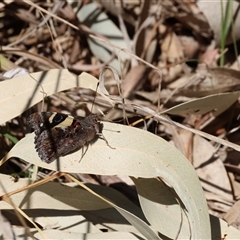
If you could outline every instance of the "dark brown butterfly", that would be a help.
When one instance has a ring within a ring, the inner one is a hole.
[[[85,118],[73,117],[61,113],[43,112],[39,112],[33,114],[28,117],[27,122],[29,126],[33,128],[35,133],[35,147],[41,160],[47,163],[51,163],[52,162],[59,157],[70,153],[81,148],[86,144],[90,142],[99,134],[100,130],[100,125],[96,114],[91,114]]]

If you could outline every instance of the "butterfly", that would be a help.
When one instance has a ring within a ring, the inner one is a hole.
[[[66,155],[81,148],[86,144],[92,141],[99,134],[100,130],[100,124],[98,118],[96,114],[91,114],[85,118],[75,117],[60,113],[46,112],[38,112],[30,115],[27,120],[27,124],[34,129],[35,137],[35,147],[41,160],[47,163],[50,163],[61,156]]]

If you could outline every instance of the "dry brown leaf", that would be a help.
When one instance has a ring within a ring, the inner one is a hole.
[[[146,80],[146,76],[148,69],[145,65],[140,65],[131,69],[126,75],[122,85],[123,96],[126,98],[128,98],[136,88],[136,87],[140,87],[144,80]]]
[[[163,61],[165,61],[173,63],[179,62],[184,57],[182,44],[180,42],[178,38],[174,32],[170,32],[172,33],[168,33],[161,44],[162,55],[161,57]]]
[[[233,173],[229,172],[228,173],[229,179],[231,183],[232,189],[233,189],[234,199],[239,200],[240,200],[240,183],[235,179],[235,175]]]
[[[201,97],[209,95],[218,93],[222,93],[230,91],[236,91],[240,89],[240,72],[232,69],[223,68],[217,67],[219,68],[215,68],[207,69],[205,66],[205,70],[203,67],[197,74],[191,74],[188,76],[184,76],[168,86],[172,89],[183,88],[178,90],[177,95],[182,95],[190,97]]]
[[[231,225],[239,230],[240,230],[240,210],[239,212],[240,206],[240,200],[236,202],[226,214],[224,218],[224,220],[226,220],[229,225]]]
[[[190,132],[183,129],[179,129],[179,136],[181,137],[181,141],[184,149],[184,154],[191,163],[192,163],[192,151],[193,137],[193,133]]]
[[[206,191],[214,193],[218,195],[219,201],[222,199],[227,200],[230,202],[233,200],[231,187],[227,173],[223,164],[221,160],[215,155],[216,149],[205,139],[199,136],[195,135],[193,143],[193,165],[195,168],[200,179],[202,180],[201,183],[203,187]]]
[[[205,191],[205,196],[208,202],[209,212],[211,214],[217,215],[218,217],[222,218],[224,216],[226,212],[228,212],[233,203],[234,202],[230,202],[223,199],[221,199],[219,200],[218,194],[217,196],[215,193],[213,193]]]

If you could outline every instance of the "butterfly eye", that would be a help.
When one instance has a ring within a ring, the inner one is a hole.
[[[56,114],[53,119],[53,121],[52,119],[53,124],[58,124],[64,121],[67,117],[67,115],[63,114]]]

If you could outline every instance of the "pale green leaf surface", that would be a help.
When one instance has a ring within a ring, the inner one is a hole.
[[[95,2],[93,2],[84,6],[83,6],[77,14],[78,18],[82,22],[87,26],[94,32],[105,36],[108,41],[122,49],[126,49],[127,47],[126,42],[124,38],[122,33],[116,25],[109,19],[107,14],[103,11],[99,7]],[[129,55],[122,52],[116,52],[116,50],[108,44],[101,41],[95,39],[87,38],[88,43],[90,48],[94,55],[106,63],[109,62],[108,66],[109,65],[115,68],[120,73],[120,64],[116,57],[113,58],[113,52],[115,52],[121,56],[121,62],[123,62],[127,59],[129,59]]]
[[[129,222],[143,235],[148,239],[160,239],[158,236],[157,232],[156,232],[147,224],[135,215],[130,212],[123,207],[119,207],[123,204],[119,204],[117,205],[105,197],[103,197],[96,192],[95,193],[92,189],[88,188],[87,190],[92,193],[92,194],[97,196],[109,204],[113,207]],[[87,186],[83,187],[86,188],[86,187]],[[101,193],[102,195],[102,190]]]
[[[72,210],[53,210],[45,209],[41,208],[41,210],[26,211],[31,218],[33,220],[45,229],[59,228],[61,230],[65,230],[74,232],[85,233],[96,233],[104,231],[102,230],[109,231],[121,231],[134,233],[143,237],[143,235],[139,233],[134,226],[133,226],[119,213],[113,208],[107,209],[82,211]],[[36,212],[38,214],[33,214]]]
[[[97,193],[106,198],[111,202],[111,206],[94,195],[87,191],[81,188],[71,187],[52,182],[48,182],[46,183],[18,193],[11,196],[11,199],[16,206],[26,210],[35,210],[42,209],[39,215],[33,216],[31,213],[30,217],[34,217],[34,221],[39,223],[44,228],[60,227],[65,229],[69,229],[69,221],[57,221],[58,218],[52,217],[62,212],[59,211],[64,211],[64,215],[71,216],[77,210],[92,211],[90,215],[91,217],[95,216],[95,222],[103,223],[105,227],[104,221],[115,223],[115,227],[117,223],[121,224],[123,223],[127,226],[127,222],[122,220],[116,212],[107,218],[106,212],[101,212],[95,210],[105,209],[113,207],[125,217],[136,229],[129,226],[121,230],[128,230],[137,234],[141,231],[148,239],[159,239],[153,230],[144,222],[137,216],[139,216],[146,221],[139,207],[135,206],[132,202],[116,190],[107,187],[88,184],[88,187],[92,189]],[[1,183],[0,194],[16,190],[22,187],[28,186],[28,181],[20,179],[16,184],[12,184],[12,179],[5,175],[1,175]],[[11,209],[11,206],[2,200],[0,203],[0,209]],[[80,219],[75,217],[72,221],[77,220],[72,225],[74,226],[79,225]],[[79,232],[81,227],[85,228],[81,225],[78,230]],[[108,229],[112,229],[110,225]],[[79,211],[79,216],[82,213]],[[43,218],[40,216],[46,216]],[[140,231],[136,231],[137,228]]]
[[[128,221],[144,236],[148,239],[159,240],[161,240],[160,239],[155,231],[148,225],[143,221],[134,215],[124,209],[112,204],[113,207]]]
[[[138,239],[143,240],[144,238],[135,234],[133,234],[129,232],[119,231],[121,232],[116,232],[86,233],[81,233],[77,231],[73,231],[54,229],[45,229],[47,230],[43,230],[43,232],[48,238],[49,239],[83,239],[87,240],[104,239],[110,240],[108,239]],[[18,240],[19,239],[32,239],[27,235],[26,230],[24,227],[17,226],[13,226],[13,230]],[[30,230],[36,239],[43,239],[43,237],[37,232],[36,234],[36,230],[35,228],[31,228]]]
[[[172,191],[169,187],[160,180],[154,179],[144,179],[142,178],[138,179],[132,178],[136,186],[139,197],[140,203],[146,217],[151,225],[157,229],[163,234],[172,239],[175,239],[178,234],[178,239],[189,239],[190,237],[188,223],[188,221],[184,212],[180,207]],[[202,226],[203,229],[207,226]],[[178,233],[179,229],[180,231],[179,236]]]
[[[23,191],[12,196],[11,197],[15,205],[19,206],[22,209],[35,209],[44,207],[45,209],[74,210],[80,209],[83,210],[96,210],[104,208],[109,208],[110,206],[95,196],[82,189],[73,188],[49,182],[42,185]]]
[[[82,155],[82,150],[61,158],[60,161],[56,161],[51,164],[46,164],[40,160],[34,148],[34,134],[27,135],[14,146],[5,159],[15,156],[19,157],[33,164],[53,170],[60,170],[64,172],[78,172],[105,175],[110,175],[119,174],[131,176],[147,178],[162,177],[166,182],[172,186],[188,211],[188,217],[190,222],[193,238],[202,238],[209,239],[210,233],[210,229],[208,211],[205,198],[197,176],[193,168],[186,158],[179,153],[177,149],[159,137],[145,131],[131,127],[110,123],[104,122],[103,133],[110,145],[116,149],[109,148],[105,141],[99,138],[93,145],[89,145],[88,149],[80,163],[79,162]]]
[[[229,93],[224,93],[212,95],[194,100],[189,101],[185,103],[180,104],[160,113],[179,114],[185,114],[189,113],[194,114],[203,114],[207,113],[211,111],[214,111],[212,115],[217,116],[227,109],[235,102],[236,102],[239,96],[239,92],[231,92]]]
[[[30,184],[28,179],[19,179],[18,182],[14,183],[12,178],[7,175],[0,174],[1,183],[0,188],[0,196],[13,191],[26,187],[27,189],[11,196],[15,204],[23,209],[30,209],[28,208],[34,209],[41,208],[44,204],[45,209],[72,210],[96,210],[110,208],[109,204],[106,203],[97,197],[93,195],[84,189],[83,189],[78,186],[73,187],[53,182],[48,182],[38,186],[29,189],[29,184]],[[139,208],[140,207],[135,206],[131,201],[119,192],[113,189],[108,187],[89,184],[86,184],[87,187],[91,189],[95,192],[104,197],[110,200],[116,204],[125,208],[141,218],[144,219],[144,217]]]
[[[72,210],[71,206],[61,210],[58,209],[59,204],[55,199],[51,199],[51,196],[45,196],[46,200],[48,200],[51,207],[55,202],[55,207],[51,208],[45,208],[45,200],[39,208],[34,208],[29,209],[31,206],[32,201],[29,201],[29,205],[24,207],[25,211],[30,218],[35,222],[39,224],[43,229],[58,229],[62,231],[68,231],[80,233],[97,233],[102,232],[102,228],[108,231],[119,231],[130,232],[143,238],[143,235],[138,231],[123,218],[122,215],[118,214],[114,208],[97,210],[86,210],[88,211]],[[0,202],[0,209],[11,209],[11,206],[4,202]],[[38,201],[42,200],[41,195]],[[79,206],[81,206],[81,201],[79,201]],[[16,197],[12,200],[15,202]],[[33,206],[37,206],[34,203]],[[16,220],[17,217],[13,218]],[[14,217],[12,215],[11,219]],[[70,202],[71,205],[71,199]]]
[[[113,189],[108,187],[100,186],[92,184],[84,184],[88,187],[93,191],[106,199],[110,200],[110,201],[118,206],[123,208],[128,211],[137,216],[143,220],[146,221],[146,219],[142,212],[140,208],[131,202],[127,197],[123,195],[119,192]]]
[[[118,212],[116,210],[113,206],[112,208],[90,211],[81,212],[86,219],[88,219],[88,221],[93,222],[95,226],[99,229],[104,229],[107,231],[112,230],[117,231],[121,231],[135,233],[139,235],[144,236],[132,225]],[[127,206],[126,209],[128,209]]]
[[[75,232],[62,231],[58,230],[45,230],[44,232],[49,239],[78,239],[93,240],[97,239],[102,240],[107,239],[105,240],[114,239],[130,239],[128,240],[135,239],[143,239],[134,235],[136,234],[132,234],[127,232],[115,232],[99,233],[91,234],[93,233],[87,234],[83,234]],[[41,235],[38,233],[37,232],[34,236],[38,239],[42,239]]]
[[[28,215],[34,222],[39,224],[43,229],[58,229],[64,232],[64,231],[68,231],[82,233],[101,233],[101,230],[97,228],[94,224],[89,221],[83,216],[82,216],[80,211],[59,210],[55,210],[43,209],[43,206],[42,208],[35,210],[30,210],[26,211]]]
[[[88,88],[96,91],[103,96],[110,102],[113,102],[99,90],[101,89],[97,89],[98,80],[89,74],[83,72],[80,76],[75,76],[67,70],[54,69],[44,72],[39,72],[14,78],[0,82],[0,97],[1,95],[0,104],[1,111],[0,120],[0,124],[1,124],[19,115],[32,106],[41,101],[45,97],[54,94],[54,93],[76,87]]]

